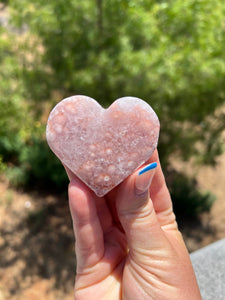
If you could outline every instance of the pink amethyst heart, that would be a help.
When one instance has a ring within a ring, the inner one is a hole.
[[[140,99],[132,97],[126,97],[118,99],[107,109],[102,108],[95,100],[86,96],[73,96],[63,100],[54,107],[49,116],[46,132],[47,141],[52,150],[65,166],[66,166],[75,174],[100,197],[103,196],[120,183],[142,164],[148,160],[157,146],[159,131],[159,121],[157,116],[151,107],[144,101]]]

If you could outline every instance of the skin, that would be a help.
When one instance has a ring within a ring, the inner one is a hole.
[[[170,197],[161,168],[157,151],[155,151],[150,159],[146,164],[157,162],[157,168],[148,172],[144,179],[143,187],[146,185],[146,180],[151,181],[150,187],[140,191],[137,187],[138,170],[104,197],[99,198],[69,170],[65,168],[70,179],[69,190],[69,202],[73,223],[74,232],[76,240],[75,248],[77,260],[77,271],[75,283],[75,300],[97,299],[128,300],[146,299],[181,300],[194,300],[201,299],[201,297],[191,262],[181,234],[178,229]]]

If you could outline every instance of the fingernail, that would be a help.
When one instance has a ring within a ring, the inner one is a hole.
[[[72,181],[73,180],[75,176],[71,170],[62,163],[67,174],[69,181]]]
[[[140,170],[136,178],[135,185],[136,190],[137,194],[139,194],[143,193],[147,191],[151,183],[155,170],[156,166],[157,168],[157,163],[155,162],[146,166]]]

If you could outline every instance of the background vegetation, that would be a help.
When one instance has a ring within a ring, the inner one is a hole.
[[[222,131],[224,127],[225,115],[221,108],[225,99],[225,2],[221,0],[173,0],[169,1],[129,0],[98,0],[94,1],[56,0],[12,0],[3,2],[8,4],[10,19],[6,25],[0,26],[0,168],[10,179],[12,184],[32,186],[37,183],[48,187],[52,185],[59,190],[65,189],[67,181],[64,170],[49,149],[45,140],[45,127],[48,114],[53,106],[63,98],[75,94],[89,95],[99,101],[103,106],[107,106],[119,97],[130,95],[139,97],[150,103],[160,118],[161,128],[159,150],[165,173],[170,171],[170,158],[177,156],[188,161],[193,156],[198,163],[215,163],[215,159],[223,150]],[[193,214],[209,209],[212,199],[210,195],[199,196],[197,190],[194,199],[194,208],[186,210]],[[176,203],[181,203],[180,191],[185,191],[187,180],[178,180],[176,176],[170,187]],[[181,189],[174,187],[175,182]],[[191,201],[181,202],[188,205]],[[188,180],[188,186],[194,187]]]

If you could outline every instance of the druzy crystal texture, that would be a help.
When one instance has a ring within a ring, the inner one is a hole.
[[[51,149],[61,161],[67,167],[86,184],[89,188],[95,192],[97,196],[103,196],[120,183],[140,166],[148,160],[157,146],[159,131],[159,121],[157,116],[153,109],[144,101],[138,98],[132,97],[126,97],[118,99],[107,109],[104,109],[98,102],[91,98],[86,96],[72,96],[61,101],[54,107],[49,116],[46,132],[47,141]]]

